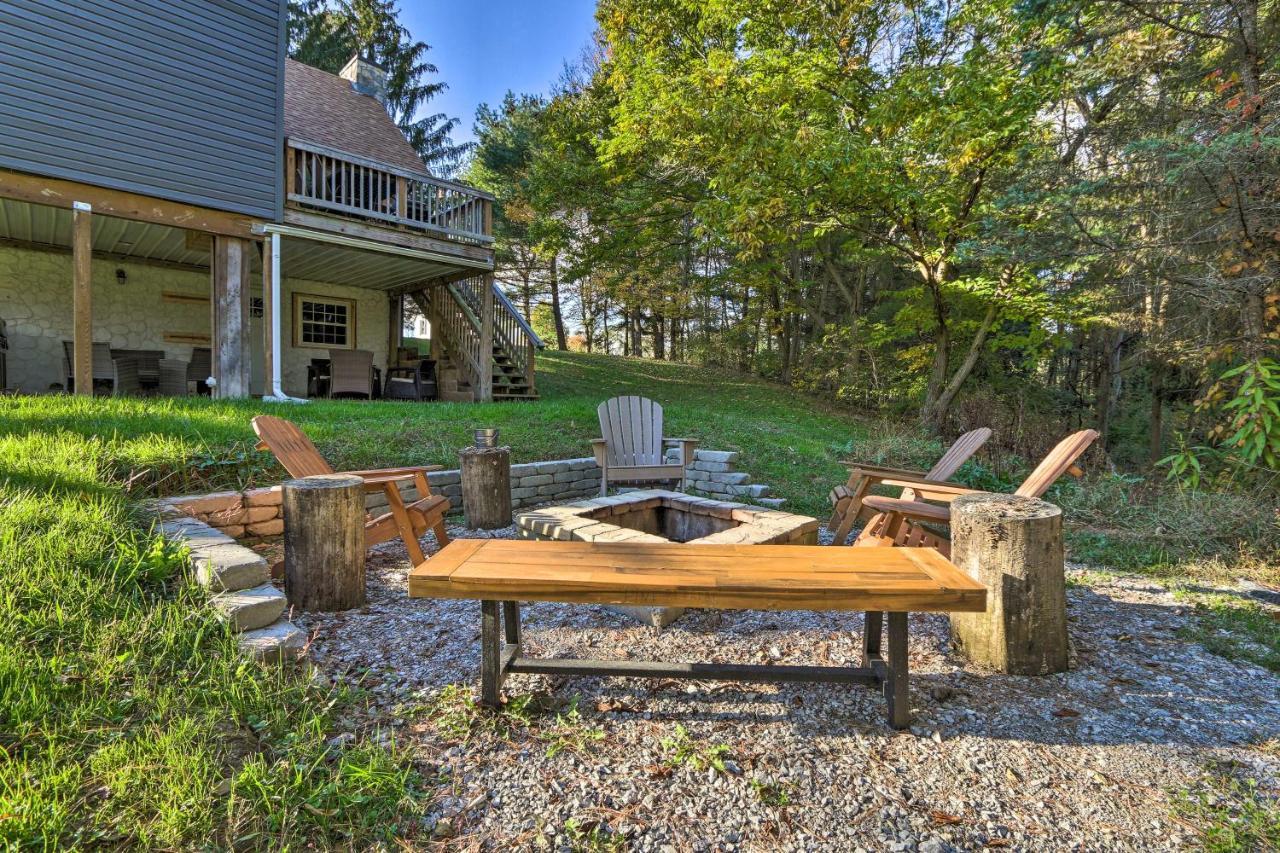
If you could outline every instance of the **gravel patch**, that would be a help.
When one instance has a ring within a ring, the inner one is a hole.
[[[950,650],[945,615],[921,614],[910,617],[912,730],[898,733],[886,727],[882,697],[862,687],[511,676],[504,688],[515,710],[498,718],[467,707],[478,686],[479,604],[473,601],[408,600],[404,548],[388,542],[369,556],[367,606],[340,614],[306,614],[296,620],[312,633],[311,656],[323,677],[361,684],[370,698],[365,716],[341,721],[338,745],[356,731],[395,741],[412,752],[424,774],[442,781],[427,824],[440,841],[472,849],[781,850],[943,850],[1006,847],[1029,850],[1177,849],[1195,845],[1199,835],[1173,814],[1170,794],[1199,784],[1210,761],[1241,761],[1271,785],[1280,777],[1280,758],[1252,746],[1280,735],[1280,679],[1265,670],[1218,657],[1176,635],[1193,617],[1166,589],[1138,577],[1106,577],[1068,588],[1074,660],[1070,673],[1042,678],[1005,676],[975,668]],[[524,641],[531,655],[856,665],[860,649],[861,614],[691,611],[660,633],[599,607],[535,603],[524,607]],[[455,538],[514,537],[513,528],[490,532],[450,528]],[[672,761],[682,743],[689,761]]]

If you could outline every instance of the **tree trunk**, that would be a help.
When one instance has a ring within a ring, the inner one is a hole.
[[[1101,366],[1095,391],[1097,412],[1097,430],[1099,434],[1099,445],[1105,449],[1108,445],[1109,429],[1113,405],[1114,389],[1115,380],[1118,374],[1122,341],[1119,333],[1108,330],[1102,334]]]
[[[550,283],[550,294],[553,313],[554,325],[558,350],[563,351],[567,350],[567,343],[559,292],[558,265],[558,257],[554,254],[549,263]]]
[[[366,546],[364,526],[365,512],[363,478],[353,475],[335,474],[310,476],[285,482],[282,491],[285,591],[292,606],[304,611],[338,611],[362,606],[365,602],[365,562]]]
[[[956,566],[989,588],[985,613],[950,613],[952,636],[968,659],[1008,674],[1043,675],[1067,671],[1069,660],[1061,509],[1044,501],[1011,495],[977,494],[958,497],[951,505],[953,546],[952,559]]]
[[[1165,368],[1163,364],[1157,364],[1152,366],[1151,381],[1151,393],[1149,435],[1149,461],[1153,465],[1163,457],[1163,421]]]
[[[504,528],[512,524],[512,499],[510,483],[510,448],[483,448],[469,447],[459,452],[462,500],[467,528],[488,530]]]

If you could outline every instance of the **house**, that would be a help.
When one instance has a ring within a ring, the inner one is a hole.
[[[0,7],[0,318],[7,348],[0,385],[28,393],[66,387],[90,394],[122,353],[187,362],[220,397],[304,397],[334,349],[368,350],[380,369],[396,365],[407,300],[428,317],[441,396],[451,400],[525,399],[535,397],[533,363],[536,335],[493,285],[492,198],[475,188],[431,176],[384,108],[386,74],[358,56],[337,76],[285,58],[285,0],[221,0],[175,4],[146,0],[11,0]]]

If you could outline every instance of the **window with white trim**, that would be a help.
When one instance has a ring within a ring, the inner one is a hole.
[[[355,349],[355,300],[295,293],[293,297],[294,331],[294,346],[340,349]]]

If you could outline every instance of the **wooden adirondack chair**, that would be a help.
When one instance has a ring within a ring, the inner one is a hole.
[[[609,482],[628,482],[680,480],[681,490],[684,486],[685,470],[692,462],[697,440],[684,438],[663,438],[663,409],[657,402],[637,396],[623,396],[610,399],[600,404],[597,410],[602,437],[591,441],[595,459],[601,470],[601,496],[606,495]],[[680,463],[670,464],[665,461],[665,450],[668,445],[680,447]]]
[[[384,491],[390,511],[369,520],[365,526],[367,547],[399,537],[403,540],[414,565],[419,565],[426,559],[417,538],[428,529],[434,529],[438,545],[442,548],[450,542],[443,517],[451,505],[446,497],[431,494],[426,475],[428,471],[439,470],[441,466],[411,466],[383,469],[337,472],[327,463],[306,435],[293,423],[273,416],[262,415],[252,418],[252,426],[259,439],[258,449],[271,451],[293,478],[322,474],[343,473],[363,477],[366,492]],[[409,481],[415,482],[419,498],[412,503],[405,504],[397,485]]]
[[[872,487],[890,479],[914,478],[932,481],[947,481],[989,438],[993,431],[984,427],[962,434],[928,472],[924,472],[851,462],[843,462],[849,469],[849,477],[846,485],[834,487],[829,496],[834,510],[826,527],[834,532],[833,544],[843,545],[862,510],[864,500]],[[910,501],[915,494],[912,489],[906,487],[899,496]]]
[[[861,546],[889,545],[936,548],[945,556],[950,556],[950,540],[924,527],[923,522],[946,525],[950,519],[950,507],[932,504],[924,501],[949,502],[960,495],[977,493],[981,491],[951,484],[910,478],[899,480],[885,479],[882,484],[913,489],[918,496],[916,500],[873,496],[863,499],[863,506],[880,513],[865,526],[854,544]],[[1064,473],[1079,477],[1084,473],[1075,463],[1100,435],[1095,430],[1089,429],[1072,434],[1057,444],[1013,494],[1035,498],[1041,497]]]

